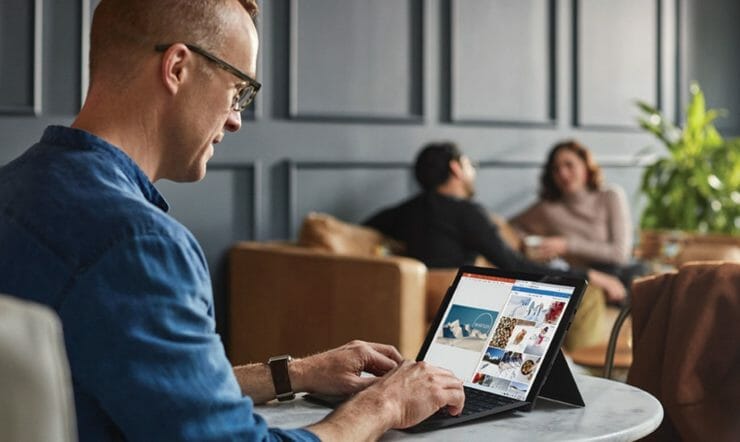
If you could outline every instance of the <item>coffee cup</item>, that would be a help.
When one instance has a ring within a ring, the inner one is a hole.
[[[541,245],[543,241],[543,237],[538,235],[529,235],[524,237],[525,253],[526,256],[531,259],[537,259],[538,255],[538,250]]]

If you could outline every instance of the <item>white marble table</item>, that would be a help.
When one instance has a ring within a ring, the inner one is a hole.
[[[630,385],[595,377],[576,375],[576,381],[587,405],[583,408],[576,408],[544,400],[538,400],[534,409],[530,412],[519,411],[430,432],[413,434],[396,431],[387,432],[381,440],[388,441],[400,440],[451,441],[488,441],[492,440],[529,441],[632,441],[648,435],[660,425],[663,417],[663,409],[658,400],[648,393]],[[330,410],[299,398],[287,403],[274,402],[256,407],[256,412],[264,417],[270,426],[288,428],[302,427],[322,419]]]

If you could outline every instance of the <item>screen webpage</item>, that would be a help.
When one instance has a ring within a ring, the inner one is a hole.
[[[461,278],[439,326],[424,358],[426,362],[450,370],[468,386],[521,400],[525,399],[540,368],[540,363],[547,351],[575,287],[468,273],[464,273]]]

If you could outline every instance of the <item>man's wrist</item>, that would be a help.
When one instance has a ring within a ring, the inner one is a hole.
[[[387,431],[395,426],[399,415],[398,411],[391,402],[380,396],[373,391],[364,390],[353,397],[319,423],[309,426],[307,429],[313,432],[322,440],[376,440]]]
[[[306,369],[305,359],[293,359],[288,365],[288,370],[294,392],[298,393],[303,392],[311,392],[306,384],[305,367]]]
[[[400,416],[400,411],[397,406],[397,402],[391,400],[374,389],[367,389],[357,394],[355,397],[359,403],[357,408],[367,410],[375,410],[368,412],[377,415],[380,427],[381,434],[395,427]]]

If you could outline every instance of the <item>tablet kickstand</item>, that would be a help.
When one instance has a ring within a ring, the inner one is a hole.
[[[538,396],[548,399],[579,407],[586,406],[573,375],[561,350],[559,349],[550,372],[543,385]]]

